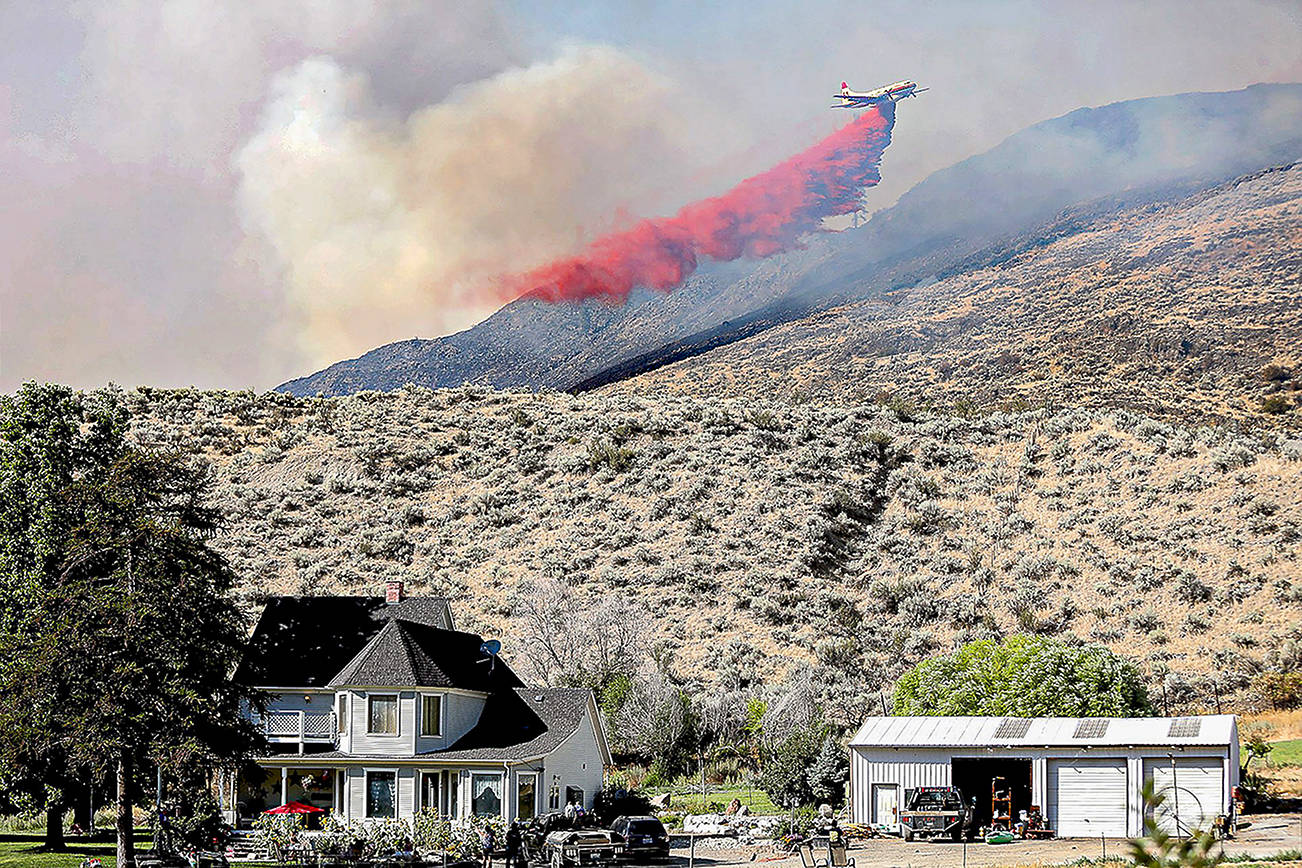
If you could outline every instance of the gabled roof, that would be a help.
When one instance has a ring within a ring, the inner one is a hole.
[[[236,680],[249,685],[269,687],[323,687],[376,636],[385,625],[394,618],[447,630],[454,626],[447,600],[437,597],[410,597],[397,604],[386,604],[381,597],[317,596],[278,596],[269,600],[260,616],[235,675]]]
[[[389,621],[353,659],[329,681],[328,686],[436,687],[465,689],[486,692],[519,686],[521,682],[501,659],[491,660],[480,648],[484,640],[478,635],[442,629],[395,618]]]
[[[1187,718],[1027,718],[1005,717],[882,716],[867,718],[851,742],[851,746],[878,747],[908,747],[1095,746],[1228,745],[1237,743],[1236,718],[1232,715],[1207,715]]]

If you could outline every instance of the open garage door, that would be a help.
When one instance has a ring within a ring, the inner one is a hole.
[[[1224,760],[1220,757],[1182,757],[1144,759],[1144,776],[1146,781],[1152,781],[1154,792],[1164,797],[1165,801],[1154,813],[1160,828],[1170,833],[1187,834],[1210,827],[1216,816],[1224,812],[1226,805],[1224,797]]]
[[[1061,837],[1124,837],[1127,833],[1127,781],[1126,762],[1124,758],[1047,760],[1047,795],[1049,823]]]

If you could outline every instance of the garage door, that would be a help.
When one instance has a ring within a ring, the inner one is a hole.
[[[1061,837],[1097,837],[1101,835],[1124,837],[1127,833],[1127,776],[1125,759],[1092,759],[1049,760],[1047,764],[1047,798],[1050,824]]]
[[[1155,812],[1160,827],[1169,832],[1187,833],[1210,826],[1217,815],[1223,812],[1224,772],[1223,759],[1219,757],[1179,757],[1144,760],[1144,780],[1153,782],[1154,791],[1164,797],[1165,801]]]

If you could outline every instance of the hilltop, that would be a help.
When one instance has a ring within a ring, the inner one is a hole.
[[[1072,214],[1009,247],[990,250],[961,274],[811,316],[610,386],[609,392],[647,394],[681,390],[700,396],[715,394],[810,396],[836,402],[886,400],[945,406],[959,412],[1002,406],[1121,407],[1165,418],[1298,428],[1302,404],[1302,164],[1255,173],[1195,195],[1084,220]]]
[[[554,306],[531,298],[515,301],[471,329],[435,340],[415,339],[393,343],[280,386],[279,390],[303,396],[395,389],[409,383],[431,387],[456,386],[466,382],[503,388],[588,388],[649,369],[698,346],[725,343],[848,300],[875,297],[964,271],[991,249],[999,249],[1059,218],[1061,210],[1073,207],[1079,216],[1095,215],[1192,192],[1260,168],[1294,160],[1302,153],[1302,133],[1295,120],[1302,112],[1302,85],[1257,85],[1240,91],[1163,96],[1081,109],[1023,130],[989,151],[933,174],[859,228],[811,238],[804,249],[757,262],[707,263],[681,287],[668,294],[639,290],[621,307],[600,300]]]
[[[1302,594],[1297,568],[1302,517],[1302,439],[1156,421],[1133,413],[1088,409],[1000,412],[969,419],[853,404],[791,404],[755,398],[508,393],[473,387],[435,391],[411,387],[393,393],[310,400],[279,394],[142,391],[130,394],[136,437],[149,444],[198,443],[215,467],[216,496],[230,526],[215,542],[240,574],[249,603],[268,593],[375,593],[384,579],[403,578],[413,591],[449,594],[462,627],[504,637],[505,654],[519,656],[519,605],[539,583],[561,580],[592,600],[617,594],[650,612],[653,635],[680,674],[705,683],[730,683],[803,665],[818,667],[846,701],[836,706],[849,722],[909,663],[961,640],[1021,630],[1081,636],[1137,658],[1173,709],[1251,697],[1251,678],[1293,651]]]

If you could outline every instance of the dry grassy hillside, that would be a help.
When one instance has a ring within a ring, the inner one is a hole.
[[[471,388],[434,391],[412,388],[332,399],[190,391],[132,393],[137,436],[148,443],[198,443],[214,463],[229,530],[217,541],[241,575],[251,599],[262,593],[377,592],[385,578],[403,577],[413,590],[451,594],[461,626],[503,636],[508,656],[515,647],[512,608],[533,582],[563,578],[591,595],[623,594],[646,606],[679,672],[707,681],[735,679],[747,667],[772,676],[799,660],[816,665],[852,699],[869,700],[908,663],[962,639],[1020,630],[1080,635],[1134,656],[1155,676],[1169,670],[1165,694],[1170,706],[1207,705],[1241,690],[1259,669],[1298,655],[1302,605],[1302,441],[1274,433],[1247,435],[1095,410],[1000,412],[978,419],[907,414],[878,406],[789,405],[754,399],[634,398],[507,393]],[[860,713],[855,702],[837,708],[850,720]]]
[[[1235,421],[1297,429],[1302,426],[1302,172],[1301,164],[1256,174],[1178,202],[1126,211],[1082,226],[1068,215],[1023,248],[986,254],[987,266],[895,294],[887,300],[845,306],[606,388],[610,393],[654,395],[669,390],[708,394],[813,396],[819,400],[903,399],[964,410],[1014,406],[1121,407],[1164,418]]]

